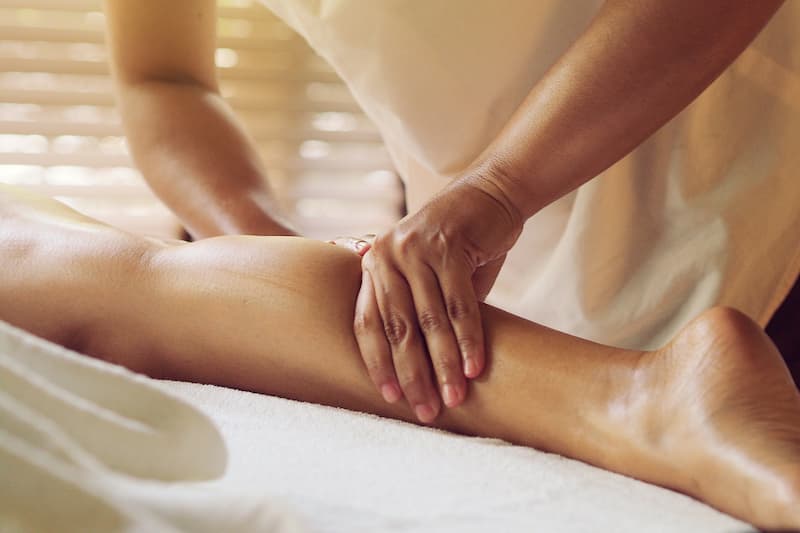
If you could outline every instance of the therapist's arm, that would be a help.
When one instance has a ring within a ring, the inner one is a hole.
[[[370,291],[375,297],[359,299],[354,330],[373,382],[389,403],[403,396],[420,410],[420,420],[429,421],[440,413],[440,394],[446,406],[454,407],[466,399],[466,379],[480,375],[486,354],[476,299],[493,283],[498,264],[519,237],[524,221],[550,203],[589,180],[626,155],[692,101],[744,50],[780,6],[781,0],[608,0],[584,32],[535,86],[504,129],[474,164],[417,212],[400,221],[392,230],[378,237],[364,259],[365,274],[361,292]]]
[[[167,2],[155,0],[105,0],[109,42],[119,104],[128,140],[135,162],[154,191],[181,219],[195,238],[238,233],[276,235],[289,235],[294,233],[280,217],[267,183],[267,176],[252,142],[219,93],[214,60],[216,44],[216,4],[214,0],[171,0]]]
[[[757,35],[782,4],[782,0],[712,0],[700,2],[692,0],[608,0],[583,34],[538,83],[489,149],[481,162],[496,186],[505,192],[499,197],[525,218],[597,175],[626,155],[689,104],[732,63]]]

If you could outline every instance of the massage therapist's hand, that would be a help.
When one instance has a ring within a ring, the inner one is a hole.
[[[370,245],[368,238],[352,240],[354,251],[362,252],[363,280],[356,304],[354,328],[357,341],[370,376],[386,401],[393,403],[405,396],[420,421],[427,423],[436,418],[440,409],[440,395],[447,407],[458,406],[466,397],[466,378],[478,377],[485,366],[484,340],[478,302],[487,295],[507,253],[520,234],[523,220],[506,196],[486,178],[463,178],[454,182],[415,213],[404,218],[390,231],[377,237]]]

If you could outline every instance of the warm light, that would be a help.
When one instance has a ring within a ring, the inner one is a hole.
[[[349,113],[335,112],[326,112],[317,114],[313,118],[312,124],[315,129],[323,131],[351,131],[357,128],[357,121],[353,114]]]
[[[68,46],[67,53],[71,59],[85,61],[104,61],[106,58],[105,46],[92,43],[75,43]]]
[[[85,14],[85,19],[88,25],[100,28],[103,28],[105,24],[105,16],[103,12],[99,11],[91,11]]]
[[[368,173],[364,179],[365,183],[376,186],[384,186],[389,187],[397,185],[397,175],[392,170],[377,170]]]
[[[41,135],[27,135],[5,134],[0,134],[0,153],[46,153],[48,149],[48,142],[47,138]]]
[[[53,151],[56,153],[74,153],[79,151],[84,148],[89,144],[85,138],[79,136],[69,135],[59,135],[53,141]]]
[[[27,186],[40,185],[43,181],[43,168],[39,166],[29,165],[0,165],[0,183],[14,185]]]
[[[79,105],[77,106],[71,106],[64,109],[63,114],[64,118],[70,121],[81,122],[102,122],[104,118],[103,114],[99,108],[95,106],[83,105]]]
[[[49,185],[58,186],[95,186],[102,183],[102,180],[97,177],[93,169],[88,169],[84,167],[74,166],[54,166],[46,169],[44,181]]]
[[[238,54],[234,50],[227,48],[217,48],[215,55],[215,62],[217,67],[224,68],[232,68],[238,64]]]
[[[331,150],[330,144],[324,141],[310,140],[302,143],[299,150],[300,156],[305,159],[320,159],[326,157],[330,154]]]

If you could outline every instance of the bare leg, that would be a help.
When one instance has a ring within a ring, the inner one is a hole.
[[[361,275],[357,257],[327,244],[295,238],[219,238],[181,245],[155,244],[85,221],[77,225],[68,213],[40,216],[43,204],[30,211],[19,208],[10,216],[16,241],[15,254],[0,254],[0,265],[19,281],[32,278],[49,283],[49,306],[38,305],[29,294],[15,306],[9,296],[16,290],[0,280],[0,317],[58,341],[71,340],[84,351],[159,377],[208,382],[415,421],[406,404],[386,405],[369,381],[351,332],[354,301]],[[725,511],[763,527],[800,527],[800,398],[778,353],[760,330],[745,316],[727,309],[712,309],[687,326],[665,349],[645,353],[605,347],[550,330],[489,307],[482,308],[490,357],[486,375],[473,383],[462,407],[445,411],[436,424],[458,432],[497,437],[574,457],[618,472],[689,493]],[[72,268],[50,269],[47,259],[55,253]],[[70,303],[78,285],[85,304]],[[84,246],[68,252],[72,239],[80,239]],[[91,284],[87,272],[106,274]],[[20,245],[19,233],[27,235],[27,245]]]

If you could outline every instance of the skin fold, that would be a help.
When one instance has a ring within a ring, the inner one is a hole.
[[[91,220],[56,202],[11,189],[0,189],[0,268],[0,318],[60,344],[155,377],[209,383],[378,414],[411,422],[417,420],[407,403],[386,404],[370,380],[351,328],[362,273],[357,255],[330,244],[293,237],[219,237],[192,243],[158,241],[131,235]],[[665,348],[647,353],[599,345],[542,327],[489,306],[479,309],[486,334],[487,360],[483,377],[472,381],[463,405],[444,411],[434,425],[457,433],[495,437],[553,452],[686,493],[762,528],[800,528],[800,396],[777,350],[751,319],[729,308],[712,308],[689,324]]]

